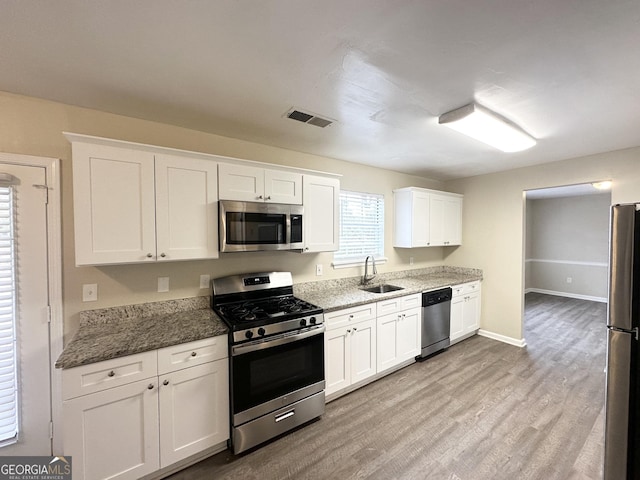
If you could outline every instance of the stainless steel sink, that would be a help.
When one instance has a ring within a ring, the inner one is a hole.
[[[394,285],[388,284],[380,284],[382,285],[378,285],[370,287],[366,287],[360,288],[363,290],[372,293],[386,293],[404,289],[402,288],[404,287],[399,287]]]

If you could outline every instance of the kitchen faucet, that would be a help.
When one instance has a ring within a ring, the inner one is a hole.
[[[370,255],[366,257],[365,262],[365,266],[364,275],[362,278],[362,285],[366,284],[375,278],[377,271],[374,257]],[[369,259],[371,259],[372,265],[372,274],[370,277],[368,274],[368,263]]]

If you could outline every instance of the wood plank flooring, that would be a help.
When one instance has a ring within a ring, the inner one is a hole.
[[[256,480],[285,479],[433,479],[462,480],[504,479],[585,480],[601,478],[603,447],[603,420],[606,336],[606,304],[537,294],[527,294],[526,299],[525,348],[518,348],[475,335],[423,363],[417,363],[330,403],[321,419],[251,452],[236,457],[225,451],[169,477],[173,480],[230,479]]]

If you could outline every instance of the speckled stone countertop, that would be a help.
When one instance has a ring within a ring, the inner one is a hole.
[[[56,363],[56,368],[69,368],[197,340],[220,335],[227,335],[228,329],[220,318],[211,310],[208,297],[197,297],[185,299],[84,311],[80,313],[80,328],[61,354]]]
[[[361,277],[353,277],[341,279],[311,282],[294,285],[294,294],[298,297],[322,308],[327,312],[416,293],[451,286],[482,279],[482,270],[454,267],[432,267],[428,268],[380,274],[366,286],[374,286],[379,284],[388,283],[404,289],[381,294],[362,291]]]

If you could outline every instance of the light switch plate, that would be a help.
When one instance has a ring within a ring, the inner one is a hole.
[[[323,265],[321,264],[317,264],[316,267],[316,276],[322,276],[323,274]]]
[[[97,284],[83,284],[82,289],[83,287],[82,294],[82,301],[85,302],[97,301],[98,297],[98,288]]]
[[[168,292],[169,290],[169,277],[158,277],[158,292]]]
[[[210,275],[200,275],[200,289],[205,289],[209,288],[210,282]]]

